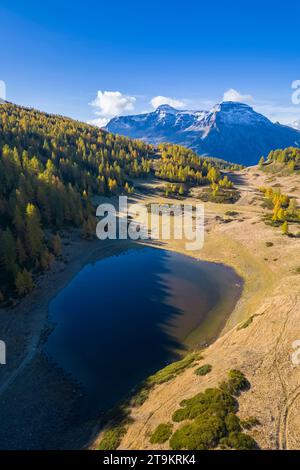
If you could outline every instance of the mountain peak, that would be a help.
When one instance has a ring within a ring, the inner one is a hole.
[[[179,111],[177,110],[171,106],[167,104],[163,104],[159,106],[158,106],[155,111],[156,112],[161,112],[161,111],[169,113],[175,113]]]
[[[265,116],[257,112],[250,106],[240,102],[228,101],[219,103],[209,111],[183,110],[177,110],[167,104],[160,105],[155,111],[139,115],[114,118],[106,125],[106,130],[129,137],[140,139],[156,145],[162,142],[168,142],[178,144],[192,149],[199,154],[214,156],[228,161],[250,165],[257,163],[261,155],[267,155],[273,148],[285,148],[291,146],[300,147],[300,131],[287,126],[273,123]]]
[[[242,102],[236,101],[222,101],[220,104],[220,105],[225,106],[241,108],[249,108],[253,109],[247,104]]]
[[[215,108],[219,108],[219,110],[224,111],[232,110],[239,111],[246,111],[244,110],[255,112],[252,107],[247,104],[241,102],[231,101],[223,101],[215,106],[213,109]]]

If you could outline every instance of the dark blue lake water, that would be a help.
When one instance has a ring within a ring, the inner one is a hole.
[[[62,368],[83,386],[84,392],[93,411],[98,410],[105,411],[123,397],[138,383],[175,358],[186,349],[200,346],[212,340],[221,330],[241,293],[242,285],[234,271],[223,265],[198,261],[186,256],[164,250],[147,247],[133,250],[86,265],[64,289],[51,302],[49,308],[50,319],[54,327],[45,344],[44,351],[48,357]]]

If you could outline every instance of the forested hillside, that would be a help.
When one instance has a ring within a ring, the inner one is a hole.
[[[272,150],[268,155],[266,159],[262,156],[259,162],[259,167],[267,172],[274,173],[279,173],[282,175],[287,175],[296,172],[300,171],[300,149],[295,147],[287,147],[289,148]]]
[[[191,150],[178,145],[168,144],[163,143],[158,145],[158,149],[160,156],[160,158],[157,163],[156,176],[163,179],[174,182],[191,182],[195,184],[202,185],[208,184],[212,181],[219,181],[222,177],[220,170],[225,169],[241,169],[242,165],[233,164],[217,159],[201,157]]]
[[[115,136],[91,126],[64,117],[51,115],[7,103],[0,104],[0,244],[1,254],[0,277],[0,301],[6,300],[11,294],[23,295],[32,289],[33,285],[32,273],[48,269],[54,257],[60,254],[60,243],[59,230],[66,226],[80,227],[83,236],[89,238],[94,232],[94,221],[89,196],[95,194],[109,195],[119,192],[132,192],[130,178],[143,176],[150,171],[150,163],[145,157],[153,151],[149,145],[123,137]]]
[[[166,196],[177,194],[180,196],[186,193],[186,185],[199,186],[209,185],[209,189],[203,194],[204,200],[211,200],[215,202],[232,202],[237,198],[232,195],[237,196],[233,189],[233,183],[229,180],[228,176],[223,174],[221,170],[237,170],[242,168],[242,165],[233,164],[222,160],[199,156],[190,149],[178,145],[162,143],[158,145],[158,150],[160,157],[156,162],[156,169],[155,174],[157,177],[175,184],[168,184],[165,191]]]

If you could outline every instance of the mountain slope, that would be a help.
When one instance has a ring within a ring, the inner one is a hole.
[[[110,132],[141,139],[154,144],[167,141],[188,147],[200,154],[204,154],[247,165],[255,164],[262,155],[268,154],[271,149],[292,146],[300,146],[300,131],[277,123],[273,123],[264,116],[256,112],[249,106],[245,104],[232,102],[225,102],[215,106],[209,111],[179,111],[167,105],[160,106],[154,112],[131,116],[124,116],[113,118],[105,128]]]

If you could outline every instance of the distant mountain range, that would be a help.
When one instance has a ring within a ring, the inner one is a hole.
[[[266,156],[270,150],[292,146],[300,147],[300,130],[272,122],[264,116],[256,112],[246,104],[234,102],[224,102],[215,106],[209,111],[184,111],[175,109],[168,105],[161,105],[153,112],[137,115],[116,117],[111,120],[106,127],[108,131],[130,137],[141,139],[153,144],[157,144],[161,142],[169,142],[179,144],[191,148],[199,154],[221,158],[225,160],[246,165],[256,164],[262,155]]]

